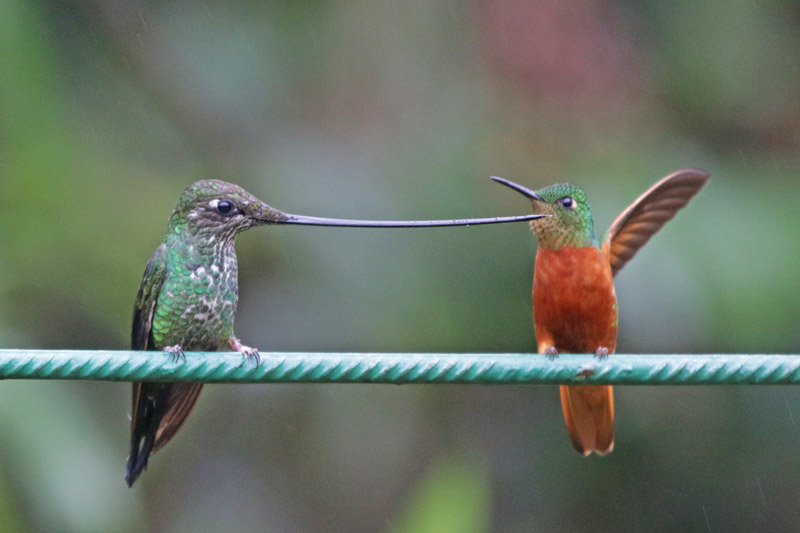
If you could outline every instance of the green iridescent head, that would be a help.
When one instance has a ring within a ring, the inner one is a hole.
[[[493,177],[492,179],[517,191],[530,199],[534,212],[551,216],[530,221],[531,229],[536,233],[540,246],[557,249],[562,246],[580,247],[591,246],[597,246],[597,242],[590,208],[586,195],[579,187],[569,184],[555,184],[539,190],[533,191],[515,183],[505,179]]]
[[[180,233],[187,232],[232,239],[240,232],[254,226],[272,223],[279,223],[286,219],[287,215],[269,206],[237,185],[214,179],[197,181],[184,190],[175,209],[172,214],[169,225],[170,232]]]

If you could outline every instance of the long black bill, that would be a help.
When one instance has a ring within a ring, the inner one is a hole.
[[[538,194],[531,190],[523,186],[506,179],[494,176],[490,178],[494,181],[507,186],[519,192],[530,199],[540,201],[545,201]]]
[[[286,224],[324,226],[383,228],[403,228],[426,227],[465,226],[473,225],[506,223],[535,220],[550,215],[527,215],[500,217],[469,219],[404,221],[350,220],[346,219],[324,218],[289,214],[285,213],[286,219],[274,220],[274,224]]]

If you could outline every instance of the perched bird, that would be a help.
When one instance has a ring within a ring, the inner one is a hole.
[[[536,219],[543,215],[453,220],[418,221],[369,221],[330,219],[287,214],[271,207],[236,185],[217,180],[202,180],[185,189],[169,221],[166,239],[155,251],[147,264],[134,306],[131,343],[134,350],[162,350],[172,353],[176,360],[184,357],[184,351],[213,351],[229,348],[258,363],[258,351],[243,344],[234,334],[234,321],[238,297],[237,259],[235,251],[235,239],[238,234],[254,226],[273,224],[362,227],[425,227],[499,223]],[[146,468],[149,456],[165,445],[178,431],[193,407],[203,386],[199,383],[146,383],[133,383],[130,453],[126,469],[126,481],[130,487]]]
[[[539,353],[555,358],[559,353],[592,353],[601,359],[615,352],[618,326],[618,311],[613,278],[633,255],[701,189],[710,175],[698,169],[684,169],[669,175],[658,182],[643,194],[616,219],[600,245],[595,235],[594,225],[587,197],[579,187],[568,184],[557,184],[535,191],[501,178],[491,178],[516,190],[530,199],[535,213],[551,214],[549,218],[532,221],[530,225],[538,240],[533,283],[533,303],[534,325]],[[593,452],[603,455],[612,451],[614,443],[614,408],[612,387],[608,385],[560,386],[562,407],[569,435],[575,449],[585,456]]]

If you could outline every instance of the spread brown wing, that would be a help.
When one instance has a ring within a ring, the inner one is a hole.
[[[686,205],[708,180],[709,174],[703,170],[689,168],[675,172],[662,179],[645,192],[614,221],[602,245],[603,254],[608,258],[614,276],[632,258],[641,246],[681,209]]]

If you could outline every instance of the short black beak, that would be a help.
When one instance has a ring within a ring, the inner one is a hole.
[[[533,191],[525,187],[506,179],[494,176],[492,176],[491,179],[499,183],[507,186],[513,189],[522,194],[530,199],[542,202],[545,200]]]

